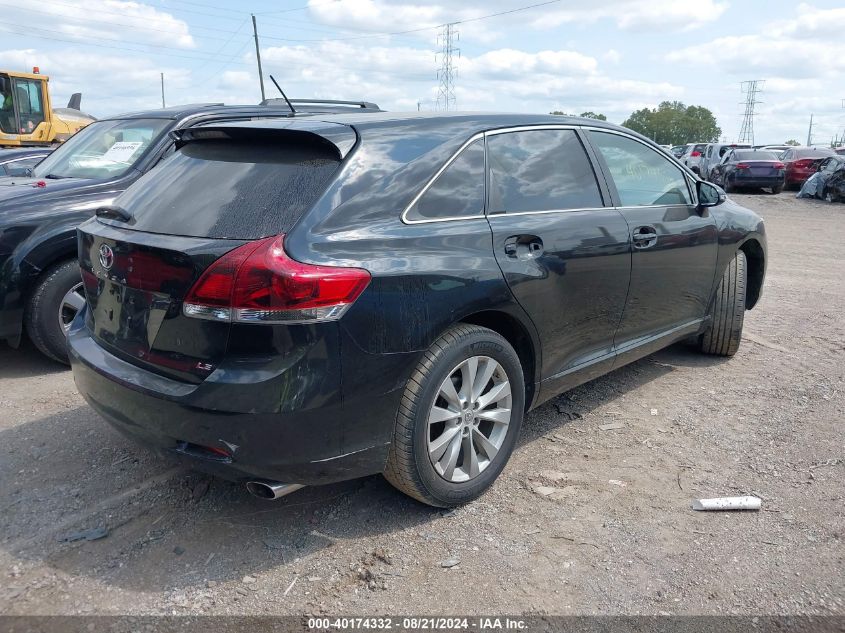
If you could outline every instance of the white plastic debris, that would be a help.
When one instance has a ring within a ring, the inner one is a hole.
[[[692,501],[692,509],[699,511],[716,511],[739,510],[760,510],[761,506],[761,499],[754,496],[741,496],[739,497],[726,497],[706,499],[696,499]]]

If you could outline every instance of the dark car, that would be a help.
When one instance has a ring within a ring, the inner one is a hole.
[[[92,123],[61,146],[34,168],[30,177],[0,178],[0,338],[17,347],[25,330],[35,345],[46,355],[58,361],[67,362],[65,331],[84,301],[76,256],[76,226],[93,215],[98,208],[109,205],[116,197],[173,151],[175,142],[168,135],[172,130],[208,121],[292,115],[288,105],[271,100],[262,105],[230,106],[207,104],[174,107],[122,115]],[[298,114],[313,114],[326,111],[379,111],[376,105],[363,102],[319,102],[292,100]]]
[[[735,149],[727,152],[719,163],[711,170],[709,180],[723,187],[726,192],[730,192],[738,188],[770,188],[773,194],[778,194],[783,190],[785,165],[777,157],[774,153],[768,151]]]
[[[819,171],[823,182],[821,188],[820,197],[829,202],[845,202],[845,156],[837,156],[826,159],[820,166]]]
[[[704,353],[731,356],[739,347],[744,313],[760,298],[766,259],[764,224],[756,214],[731,202],[717,186],[701,181],[649,140],[617,126],[593,120],[554,116],[414,113],[206,125],[181,132],[177,153],[119,197],[112,212],[82,224],[77,235],[87,303],[67,336],[76,385],[92,407],[121,431],[204,470],[244,483],[256,495],[274,498],[302,485],[326,483],[382,472],[402,491],[435,507],[461,504],[481,494],[499,474],[513,449],[524,413],[559,393],[680,340],[693,338]]]
[[[29,172],[34,167],[53,151],[49,148],[27,148],[23,149],[14,149],[0,150],[0,178],[7,176],[26,176]]]
[[[785,165],[785,187],[788,189],[800,187],[812,174],[816,173],[818,166],[822,159],[836,155],[833,150],[823,148],[819,149],[808,147],[793,147],[781,154],[780,159]]]

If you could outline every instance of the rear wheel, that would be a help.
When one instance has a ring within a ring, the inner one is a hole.
[[[746,261],[745,253],[738,251],[733,259],[726,269],[721,280],[714,299],[711,328],[700,337],[699,347],[701,351],[708,354],[732,357],[737,352],[741,340],[745,308],[745,300],[747,280]]]
[[[27,305],[25,316],[25,325],[28,336],[41,352],[52,359],[62,363],[68,364],[66,333],[72,321],[84,305],[85,301],[78,264],[74,259],[57,265],[47,271],[39,281]]]
[[[723,188],[726,193],[730,193],[736,190],[729,178],[725,178],[724,181]]]
[[[384,475],[399,490],[431,506],[449,507],[467,503],[482,494],[497,477],[509,459],[519,433],[525,405],[525,390],[521,365],[517,354],[506,340],[494,331],[479,326],[460,324],[449,329],[429,348],[408,382],[397,416],[394,434]]]
[[[775,195],[780,194],[783,190],[783,184],[772,187],[771,190],[772,194]]]

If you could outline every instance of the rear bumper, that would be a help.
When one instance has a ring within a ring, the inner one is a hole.
[[[816,171],[788,171],[785,176],[785,180],[787,184],[802,184]]]
[[[258,478],[308,485],[324,484],[379,473],[384,467],[396,412],[403,392],[392,381],[390,390],[380,393],[365,393],[353,400],[325,393],[322,404],[312,398],[307,405],[292,409],[283,405],[276,411],[255,412],[245,405],[240,412],[207,403],[244,402],[244,389],[250,389],[242,372],[227,382],[225,376],[199,385],[188,384],[151,373],[108,353],[91,337],[82,319],[76,319],[69,335],[69,354],[76,384],[83,397],[100,415],[121,432],[160,452],[171,454],[194,468],[234,481],[245,481]],[[308,377],[296,374],[300,389],[288,398],[296,401],[308,388]],[[216,455],[203,446],[225,451],[229,456]],[[255,382],[261,381],[261,373],[256,371]],[[277,400],[285,399],[285,395],[278,393]],[[294,365],[290,370],[296,372],[300,367]],[[312,383],[322,377],[312,376]]]

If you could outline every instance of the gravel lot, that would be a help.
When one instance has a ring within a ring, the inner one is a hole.
[[[302,490],[274,504],[250,497],[239,487],[178,469],[118,436],[76,395],[71,373],[41,358],[30,348],[0,350],[0,614],[476,614],[481,613],[600,614],[845,614],[845,454],[842,431],[845,359],[845,206],[802,200],[786,193],[735,196],[766,219],[771,257],[763,300],[747,317],[742,348],[731,361],[703,357],[680,344],[581,387],[529,414],[520,445],[496,486],[477,502],[453,512],[430,509],[404,497],[379,477]],[[691,498],[754,493],[764,499],[761,512],[701,513],[690,511]],[[61,542],[74,532],[103,527],[109,532],[105,539]],[[535,491],[542,486],[558,489],[546,496]],[[602,431],[610,422],[624,427]]]

